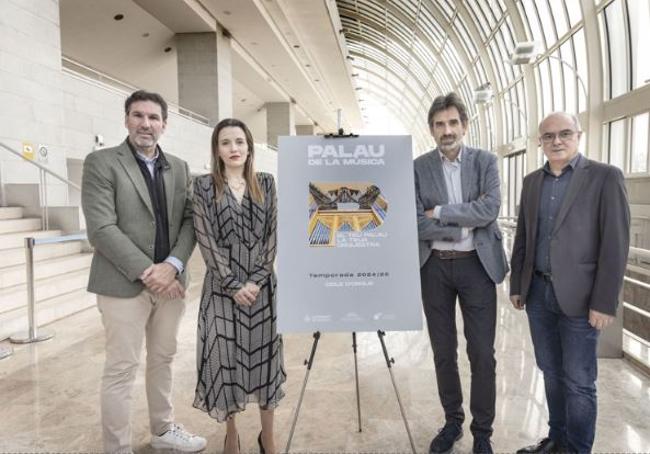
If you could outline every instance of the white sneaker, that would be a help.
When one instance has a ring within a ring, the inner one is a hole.
[[[161,449],[176,450],[184,452],[197,452],[203,450],[206,446],[207,443],[205,438],[189,433],[180,425],[176,424],[172,424],[171,428],[166,432],[159,436],[152,435],[151,446],[155,449]]]

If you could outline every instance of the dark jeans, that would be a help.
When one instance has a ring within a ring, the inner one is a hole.
[[[560,310],[551,282],[535,275],[531,284],[526,305],[537,365],[543,371],[546,396],[549,412],[549,437],[560,443],[568,444],[571,448],[581,453],[590,453],[594,441],[597,412],[596,386],[597,372],[597,351],[598,331],[589,324],[588,317],[568,317]]]
[[[457,361],[456,300],[458,296],[464,323],[464,332],[467,343],[467,351],[471,368],[471,385],[470,408],[473,418],[470,428],[475,437],[491,437],[495,412],[496,376],[496,363],[494,352],[496,317],[496,287],[485,271],[477,256],[458,259],[443,260],[432,255],[421,269],[421,281],[424,311],[426,316],[429,334],[433,351],[439,397],[445,412],[446,422],[463,423],[462,393]]]

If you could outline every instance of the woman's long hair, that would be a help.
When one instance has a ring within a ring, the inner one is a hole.
[[[264,202],[264,196],[259,184],[258,180],[255,175],[254,164],[254,143],[252,135],[248,127],[241,121],[237,119],[229,118],[221,121],[217,124],[213,132],[211,141],[212,155],[212,176],[214,183],[216,200],[219,200],[224,193],[226,184],[225,165],[223,161],[218,154],[218,142],[219,134],[225,127],[236,127],[241,129],[245,135],[248,148],[248,154],[245,162],[243,176],[246,182],[251,198],[260,205]]]

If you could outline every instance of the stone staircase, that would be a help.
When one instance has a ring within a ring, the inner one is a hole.
[[[37,325],[40,326],[95,305],[95,296],[85,291],[92,254],[83,251],[83,241],[74,241],[65,243],[36,245],[34,249],[34,275]],[[58,236],[64,233],[60,230],[41,231],[41,220],[37,218],[24,217],[22,207],[0,207],[0,341],[17,332],[27,330],[27,300],[24,237],[40,238]]]

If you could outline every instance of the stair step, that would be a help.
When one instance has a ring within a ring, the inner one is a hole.
[[[84,289],[81,289],[36,303],[35,316],[37,326],[42,326],[88,308],[96,305],[96,295],[88,292]],[[0,340],[5,339],[16,333],[26,331],[28,327],[27,312],[25,307],[21,307],[10,311],[0,314]]]
[[[78,241],[69,241],[71,242],[38,245],[33,249],[34,261],[41,261],[53,258],[80,253],[83,246],[82,242]],[[20,248],[8,249],[2,252],[2,267],[24,264],[26,263],[25,248],[21,246]]]
[[[74,291],[87,288],[88,279],[88,270],[85,269],[76,271],[35,281],[35,299],[37,303],[41,301]],[[0,289],[0,314],[22,307],[26,309],[27,301],[27,287],[25,283],[4,289]]]
[[[14,219],[0,220],[0,234],[34,230],[41,228],[41,218],[22,218],[20,219]]]
[[[26,231],[4,234],[0,234],[0,250],[3,250],[24,247],[24,241],[25,237],[42,238],[58,236],[62,235],[62,230],[29,230],[31,231]]]
[[[34,279],[37,280],[48,277],[65,274],[74,271],[89,268],[92,257],[92,253],[85,253],[81,254],[77,254],[40,261],[34,264]],[[26,282],[26,274],[25,265],[18,265],[0,268],[0,289],[22,284]]]
[[[23,207],[0,207],[0,220],[14,219],[18,219],[23,217]]]

